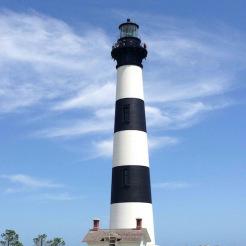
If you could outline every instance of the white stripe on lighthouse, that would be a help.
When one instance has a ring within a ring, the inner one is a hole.
[[[147,137],[147,133],[143,131],[133,130],[123,130],[125,131],[120,131],[115,133],[114,135],[113,156],[113,167],[117,166],[128,165],[134,165],[149,166],[148,146]]]
[[[138,67],[140,66],[133,65],[123,65],[125,66],[120,66],[117,70],[117,77],[116,96],[116,100],[123,98],[138,98],[144,100],[143,87],[142,68]]]
[[[142,218],[143,228],[147,228],[149,234],[152,241],[151,240],[151,245],[155,243],[154,238],[155,238],[154,234],[153,215],[152,204],[148,203],[127,202],[125,203],[119,203],[111,204],[110,219],[110,228],[117,229],[128,228],[135,228],[136,226],[136,218]]]

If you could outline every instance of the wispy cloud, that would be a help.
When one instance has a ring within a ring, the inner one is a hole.
[[[10,193],[15,191],[17,188],[17,190],[21,188],[20,186],[21,186],[25,188],[35,189],[46,188],[60,188],[64,186],[61,184],[55,183],[49,180],[43,179],[39,179],[28,175],[20,174],[14,174],[12,175],[0,175],[0,178],[8,180],[10,183],[15,184],[18,186],[15,188],[8,188],[6,191]]]
[[[101,156],[109,155],[111,151],[110,144],[108,140],[113,128],[115,85],[116,76],[113,62],[109,57],[111,45],[114,41],[109,34],[99,27],[94,27],[90,30],[82,27],[82,32],[78,32],[72,27],[60,20],[34,12],[24,13],[6,12],[0,12],[0,65],[1,78],[0,83],[0,114],[19,112],[24,109],[49,115],[44,119],[40,118],[44,123],[42,128],[37,129],[33,135],[46,138],[68,138],[97,133],[103,138],[99,142],[91,141],[91,147]],[[230,29],[224,26],[220,28],[207,30],[191,22],[157,16],[149,18],[149,15],[134,13],[135,18],[143,23],[141,31],[143,40],[148,44],[149,57],[144,65],[144,73],[146,101],[146,112],[149,128],[159,131],[189,127],[197,123],[209,112],[230,106],[234,100],[224,95],[235,88],[238,71],[246,67],[246,59],[241,56],[241,52],[246,50],[245,37],[241,36],[236,42]],[[176,140],[169,135],[170,139],[161,137],[153,142],[152,146],[174,145]],[[59,114],[59,120],[52,119]],[[159,137],[164,134],[159,132]]]
[[[71,125],[71,121],[69,124],[68,122],[66,126],[58,126],[58,127],[41,130],[35,133],[35,136],[49,138],[57,138],[61,137],[66,138],[77,137],[86,134],[108,132],[113,129],[112,128],[112,122],[109,122],[108,120],[100,122],[100,124],[97,120],[91,119],[93,120],[88,120],[73,122]]]
[[[158,148],[162,148],[175,145],[179,143],[181,141],[178,138],[166,136],[161,136],[163,137],[150,137],[149,140],[149,146],[150,150],[156,149]]]
[[[80,90],[83,91],[86,86],[95,84],[99,85],[107,82],[108,78],[112,78],[111,60],[107,59],[107,54],[110,49],[110,42],[104,32],[99,28],[94,28],[93,31],[88,30],[84,30],[83,35],[78,36],[72,28],[62,21],[35,13],[22,14],[18,13],[5,11],[0,13],[0,21],[1,27],[0,34],[1,38],[0,59],[1,66],[0,70],[1,74],[0,87],[1,85],[0,98],[0,112],[14,112],[22,108],[30,107],[49,102],[55,107],[57,102],[53,101],[66,98],[72,95],[75,97]],[[94,73],[99,67],[103,70],[99,73]],[[97,54],[96,56],[91,54]]]
[[[95,85],[89,86],[84,89],[76,96],[61,102],[54,106],[53,110],[67,110],[86,107],[93,107],[97,108],[102,106],[102,101],[104,107],[110,105],[112,105],[114,101],[115,87],[114,83],[107,83],[99,87]]]
[[[43,193],[39,194],[36,198],[38,199],[36,200],[49,201],[71,201],[80,199],[84,199],[84,197],[83,196],[79,196],[71,195],[70,193],[66,192],[62,193]]]
[[[92,155],[93,158],[104,157],[111,157],[113,153],[113,142],[112,138],[108,139],[100,140],[98,141],[93,143],[94,146],[93,151],[94,153]]]
[[[62,125],[56,127],[44,129],[36,132],[35,135],[39,137],[50,138],[57,138],[61,137],[66,138],[76,137],[87,134],[100,133],[105,133],[112,132],[113,130],[114,111],[113,107],[111,108],[103,108],[95,110],[92,112],[92,116],[88,117],[90,119],[77,120],[69,121]]]
[[[63,184],[54,182],[47,179],[43,179],[31,176],[24,174],[16,174],[8,175],[2,174],[4,175],[0,175],[1,187],[1,191],[3,195],[15,195],[20,193],[22,198],[38,201],[43,201],[47,202],[54,201],[70,201],[79,199],[83,199],[84,197],[80,195],[76,195],[72,192],[73,193],[66,191],[68,187]],[[19,200],[19,195],[18,198]]]
[[[163,117],[162,113],[166,112],[164,118],[169,119],[164,121],[160,120],[156,120],[155,117],[149,120],[150,122],[157,121],[154,125],[156,128],[160,128],[165,130],[174,129],[180,129],[190,127],[201,120],[202,116],[206,115],[205,113],[225,108],[234,104],[233,100],[218,100],[217,99],[215,103],[211,98],[210,101],[186,101],[174,102],[170,105],[163,109],[164,112],[159,111],[160,115],[156,117],[157,119]],[[147,116],[148,118],[148,113]]]
[[[153,183],[152,186],[153,188],[162,189],[170,190],[185,189],[192,187],[192,184],[191,184],[187,182],[181,182],[173,181],[171,182],[167,182]]]

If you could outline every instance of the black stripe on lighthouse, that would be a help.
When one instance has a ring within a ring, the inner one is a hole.
[[[144,166],[132,165],[125,166],[117,166],[112,169],[112,175],[111,198],[111,204],[115,203],[134,202],[152,203],[151,195],[150,178],[149,167]]]
[[[138,98],[124,98],[116,101],[115,114],[115,121],[114,132],[116,132],[124,130],[137,130],[146,132],[146,131],[145,108],[143,100]]]

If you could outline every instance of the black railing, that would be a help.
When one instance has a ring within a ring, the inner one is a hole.
[[[140,43],[142,42],[138,39],[131,39],[133,38],[129,39],[125,38],[126,39],[118,40],[112,47],[112,49],[123,47],[141,47],[146,49],[146,44],[144,43]]]

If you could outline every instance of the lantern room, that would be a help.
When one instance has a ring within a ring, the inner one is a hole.
[[[139,38],[138,37],[138,32],[139,26],[135,23],[131,22],[131,20],[129,19],[127,19],[127,22],[123,23],[119,26],[120,32],[120,38],[131,37]]]

